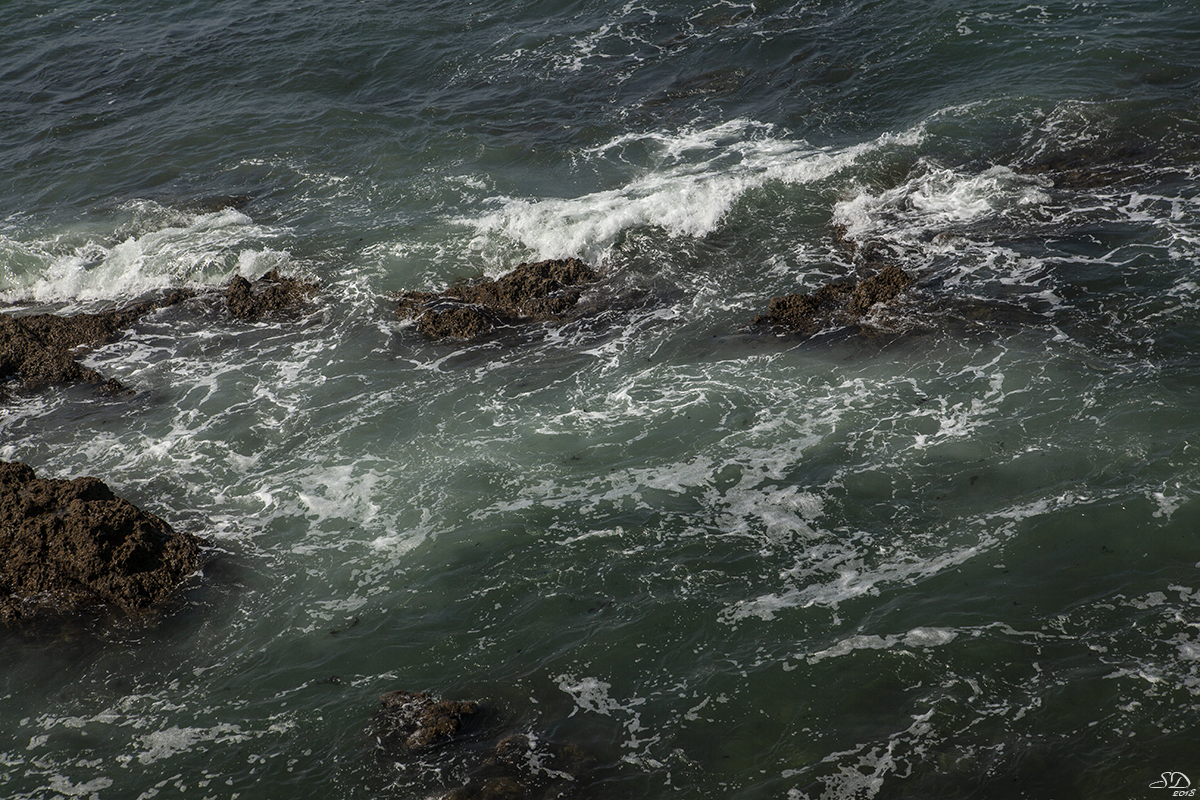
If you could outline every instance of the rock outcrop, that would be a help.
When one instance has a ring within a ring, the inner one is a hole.
[[[478,714],[479,708],[475,702],[437,700],[426,692],[413,693],[402,691],[393,691],[381,696],[380,701],[383,707],[373,720],[378,744],[386,752],[396,755],[403,755],[424,750],[451,739],[462,729],[464,722]]]
[[[423,692],[394,691],[380,696],[381,709],[372,719],[372,731],[381,763],[396,767],[406,778],[442,787],[432,796],[447,800],[538,800],[580,796],[593,781],[598,763],[576,746],[549,741],[531,733],[502,729],[496,712],[471,701],[444,701]]]
[[[100,605],[133,615],[164,603],[187,577],[201,566],[201,539],[172,529],[165,521],[114,495],[104,483],[92,477],[63,480],[38,478],[31,467],[18,462],[0,462],[0,619],[10,622],[44,612],[69,613]]]
[[[40,391],[50,386],[80,383],[96,384],[103,393],[116,394],[127,390],[121,383],[77,362],[80,349],[97,347],[115,341],[123,331],[151,312],[189,300],[199,303],[223,302],[229,313],[235,319],[251,321],[296,308],[311,299],[319,290],[319,285],[280,275],[274,269],[253,282],[236,275],[223,290],[198,294],[192,291],[174,291],[160,299],[97,313],[84,313],[67,316],[46,313],[26,315],[0,314],[0,401],[5,400],[11,387],[22,391]]]

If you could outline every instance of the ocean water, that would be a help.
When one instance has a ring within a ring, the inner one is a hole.
[[[0,409],[0,455],[57,478],[96,474],[129,500],[214,543],[215,558],[159,617],[0,631],[0,796],[7,798],[418,798],[463,784],[463,764],[382,764],[367,728],[380,694],[397,688],[489,703],[501,728],[581,747],[602,767],[574,796],[604,798],[1156,798],[1164,771],[1200,782],[1200,12],[1196,3],[805,0],[594,1],[67,2],[0,5],[0,298],[11,312],[103,309],[177,287],[212,288],[274,269],[322,282],[320,299],[297,317],[245,323],[193,308],[163,309],[85,360],[138,392],[115,400],[81,387],[17,397]],[[583,257],[605,273],[597,315],[463,346],[427,342],[394,314],[391,294],[563,255]],[[835,330],[807,340],[749,326],[771,299],[866,270],[847,244],[884,251],[918,281],[870,335]]]

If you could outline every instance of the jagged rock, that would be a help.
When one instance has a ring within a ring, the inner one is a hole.
[[[33,469],[19,462],[0,462],[0,620],[13,621],[45,611],[68,613],[100,604],[128,613],[143,611],[164,602],[200,566],[202,539],[173,530],[165,521],[114,495],[104,483],[90,476],[72,480],[38,479]]]
[[[54,384],[81,383],[100,384],[103,391],[115,394],[125,388],[112,378],[107,380],[96,371],[81,365],[75,360],[74,353],[79,347],[93,347],[113,341],[120,332],[151,311],[178,303],[191,296],[189,292],[175,292],[162,299],[100,313],[80,314],[68,317],[51,314],[22,315],[0,314],[0,381],[16,381],[24,390],[39,390]]]
[[[497,279],[483,278],[456,284],[439,293],[412,291],[399,293],[397,312],[404,318],[416,318],[417,330],[431,338],[473,339],[504,325],[561,319],[576,306],[585,285],[598,279],[596,271],[577,258],[568,258],[524,263]]]
[[[858,282],[846,281],[829,283],[809,294],[794,294],[772,298],[767,313],[754,318],[753,325],[769,324],[782,327],[794,332],[810,335],[828,329],[858,324],[877,303],[889,304],[914,280],[904,270],[889,263],[871,277]]]
[[[294,308],[307,300],[320,289],[316,284],[303,282],[295,278],[282,277],[277,270],[271,270],[252,283],[242,276],[235,276],[228,285],[225,292],[226,306],[233,317],[244,320],[257,320],[266,314]]]

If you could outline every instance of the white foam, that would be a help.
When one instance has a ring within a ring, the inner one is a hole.
[[[147,734],[138,737],[139,749],[137,760],[143,764],[151,764],[162,759],[169,758],[180,752],[187,752],[201,743],[208,742],[215,744],[247,741],[250,737],[239,726],[227,723],[220,723],[210,728],[188,727],[182,728],[174,726]]]
[[[34,242],[2,239],[0,249],[6,267],[0,274],[0,300],[11,303],[112,300],[167,288],[218,284],[237,274],[252,278],[289,263],[291,255],[269,245],[284,232],[257,225],[244,214],[231,208],[204,214],[188,214],[161,207],[157,215],[148,215],[143,202],[129,209],[134,221],[119,225],[110,235],[122,238],[114,242],[102,236],[57,236]],[[18,261],[16,270],[7,265]]]
[[[1040,205],[1049,201],[1042,179],[1018,174],[1006,167],[996,166],[977,174],[927,165],[925,170],[899,187],[874,194],[865,192],[835,204],[833,216],[836,223],[844,226],[850,238],[863,239],[872,236],[883,236],[907,243],[919,241],[926,232]]]
[[[621,703],[610,696],[611,684],[593,677],[577,678],[566,673],[556,677],[558,688],[571,695],[575,702],[571,717],[581,710],[606,716],[627,715],[624,727],[630,738],[623,743],[624,748],[635,750],[645,744],[657,742],[661,736],[639,737],[638,733],[644,730],[639,713],[634,709],[646,703],[646,698],[633,698]]]
[[[459,220],[476,229],[475,248],[485,250],[493,237],[502,237],[519,243],[540,258],[580,256],[599,262],[624,231],[642,227],[658,227],[672,237],[703,237],[716,230],[729,210],[747,192],[771,182],[794,184],[819,182],[853,165],[863,155],[885,148],[916,146],[924,137],[922,126],[897,134],[886,133],[872,141],[845,148],[816,148],[801,140],[784,139],[768,125],[739,119],[706,129],[692,129],[673,134],[624,135],[580,154],[584,158],[607,158],[622,154],[631,143],[650,148],[655,153],[644,174],[619,188],[574,197],[533,199],[494,198],[501,209],[480,218]]]
[[[886,650],[900,646],[910,648],[926,648],[943,646],[952,642],[958,638],[959,633],[953,629],[940,627],[917,627],[904,634],[884,636],[859,634],[847,637],[830,647],[807,656],[807,661],[811,664],[828,658],[844,656],[858,650]]]

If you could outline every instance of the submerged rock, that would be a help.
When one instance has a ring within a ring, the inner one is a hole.
[[[1030,162],[1016,165],[1017,172],[1048,177],[1057,189],[1078,190],[1098,189],[1145,179],[1151,170],[1150,163],[1156,154],[1152,144],[1137,141],[1099,140],[1081,144],[1076,144],[1065,149],[1049,150],[1040,154]]]
[[[450,740],[462,729],[464,722],[479,712],[479,706],[473,702],[436,700],[426,692],[413,693],[402,691],[393,691],[379,697],[383,708],[375,717],[375,734],[380,747],[391,756],[401,756],[426,749]]]
[[[533,800],[574,796],[592,782],[597,762],[574,745],[549,742],[530,733],[513,733],[498,727],[496,715],[476,702],[439,700],[424,692],[393,691],[379,697],[382,708],[372,719],[372,729],[381,762],[397,766],[406,778],[438,784],[463,784],[431,796],[447,800]]]
[[[243,320],[257,320],[267,314],[294,308],[310,299],[320,289],[316,284],[301,281],[295,278],[281,276],[277,270],[271,270],[253,282],[241,276],[235,276],[227,286],[224,297],[227,308],[233,317]]]
[[[79,314],[67,317],[51,314],[22,315],[0,314],[0,381],[16,381],[24,390],[39,390],[54,384],[85,383],[100,384],[103,391],[115,393],[125,389],[120,383],[78,363],[74,354],[80,347],[94,347],[113,341],[120,332],[150,312],[179,302],[191,296],[185,292],[175,292],[163,299],[99,313]]]
[[[583,287],[597,279],[597,272],[576,257],[521,264],[498,279],[482,278],[456,284],[439,293],[412,291],[399,293],[397,313],[406,318],[415,318],[418,330],[430,338],[472,339],[506,325],[561,319],[573,309],[582,295]]]
[[[521,733],[508,736],[498,742],[480,766],[472,772],[467,783],[443,795],[444,800],[493,800],[527,798],[533,799],[567,797],[582,789],[589,781],[590,773],[595,767],[595,762],[576,746],[543,741],[533,736]]]
[[[25,463],[0,462],[0,620],[13,621],[45,611],[69,613],[101,604],[130,614],[147,610],[167,600],[182,581],[200,568],[202,539],[173,530],[165,521],[114,495],[104,483],[90,476],[71,480],[41,479]]]
[[[857,282],[849,281],[831,282],[808,294],[794,294],[772,298],[767,313],[756,317],[752,324],[759,325],[768,324],[806,335],[811,335],[827,329],[859,324],[876,304],[888,304],[895,300],[903,290],[913,282],[912,277],[898,266],[887,264],[871,277]]]

